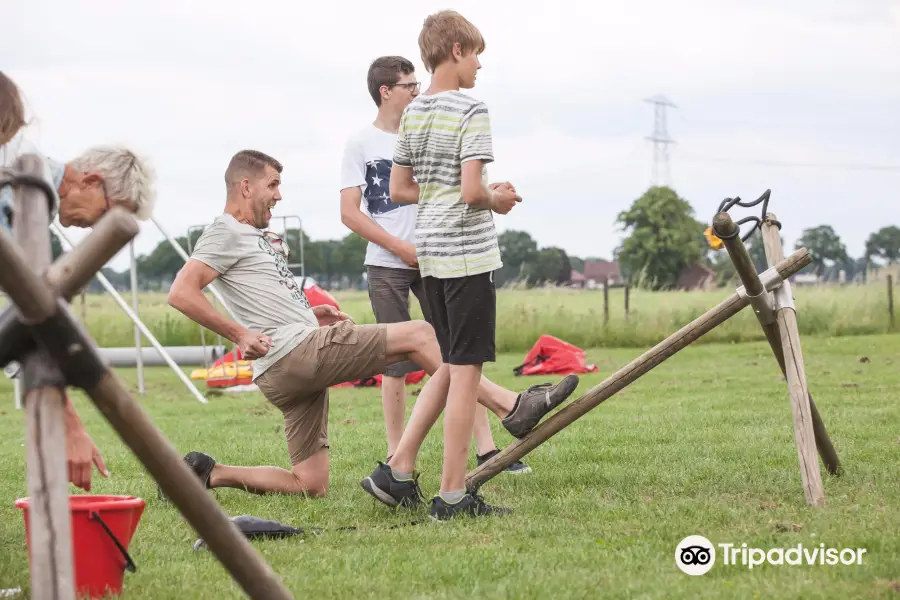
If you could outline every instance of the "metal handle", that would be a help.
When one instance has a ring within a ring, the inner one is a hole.
[[[136,572],[136,565],[129,555],[127,551],[112,532],[97,512],[92,511],[90,515],[98,521],[121,552],[126,561],[126,569],[132,573]]]

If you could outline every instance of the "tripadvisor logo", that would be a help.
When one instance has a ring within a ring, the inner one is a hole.
[[[840,548],[828,547],[823,543],[816,546],[807,547],[800,543],[795,546],[766,549],[751,547],[747,544],[721,543],[715,545],[703,536],[691,535],[682,540],[675,549],[675,564],[682,572],[693,576],[707,574],[717,562],[726,566],[739,566],[751,569],[766,564],[774,566],[784,566],[808,565],[813,566],[862,565],[865,548]]]

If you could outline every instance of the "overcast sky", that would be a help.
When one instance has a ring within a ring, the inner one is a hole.
[[[771,187],[771,209],[784,223],[783,232],[790,249],[803,228],[829,223],[837,230],[853,256],[861,255],[868,233],[900,220],[900,0],[715,0],[533,3],[527,11],[521,1],[330,2],[157,0],[150,2],[11,0],[4,7],[4,30],[0,40],[0,66],[22,87],[32,117],[31,136],[49,156],[67,160],[91,143],[125,143],[147,156],[158,172],[156,217],[176,236],[190,225],[208,223],[221,212],[224,201],[223,172],[231,155],[241,148],[257,148],[284,162],[283,197],[275,215],[299,215],[312,240],[345,236],[338,209],[340,152],[347,135],[372,121],[376,112],[364,82],[368,65],[377,55],[402,54],[415,62],[424,90],[429,80],[418,53],[417,37],[426,14],[446,7],[458,9],[481,29],[488,43],[474,95],[488,103],[494,127],[496,163],[488,167],[492,179],[511,179],[525,200],[507,216],[495,215],[499,229],[527,229],[542,246],[558,245],[573,255],[609,257],[621,238],[614,218],[651,184],[653,108],[644,98],[665,93],[678,107],[668,111],[668,133],[678,142],[671,148],[670,183],[707,223],[724,197],[754,198]],[[137,243],[138,254],[150,251],[162,238],[150,222],[144,224]],[[77,241],[85,232],[73,228],[66,233]],[[127,266],[126,251],[111,266]]]

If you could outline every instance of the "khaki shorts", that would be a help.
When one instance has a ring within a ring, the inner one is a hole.
[[[355,325],[347,320],[333,325],[316,329],[299,345],[267,369],[255,382],[265,397],[283,413],[285,433],[292,466],[303,462],[328,445],[328,391],[330,386],[383,373],[386,366],[386,329],[384,325]]]

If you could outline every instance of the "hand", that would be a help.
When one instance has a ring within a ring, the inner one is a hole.
[[[495,182],[488,185],[489,189],[493,191],[494,190],[498,188],[500,186],[507,186],[514,192],[516,191],[514,185],[507,181],[505,182]]]
[[[316,316],[320,326],[328,326],[334,323],[345,320],[350,320],[350,315],[340,311],[333,306],[329,305],[319,305],[312,308],[313,312]]]
[[[491,209],[499,214],[506,214],[512,210],[516,203],[521,202],[521,197],[516,193],[514,188],[509,184],[504,182],[497,185],[491,192]]]
[[[91,489],[92,464],[96,466],[100,474],[106,477],[110,477],[102,456],[89,434],[80,423],[74,424],[68,424],[66,434],[66,454],[69,482],[89,493]]]
[[[273,340],[268,336],[261,333],[249,330],[245,330],[238,338],[236,342],[244,358],[248,360],[253,360],[265,356],[273,345]]]
[[[405,264],[412,268],[418,268],[418,263],[415,244],[404,241],[400,241],[394,253],[397,254]]]

